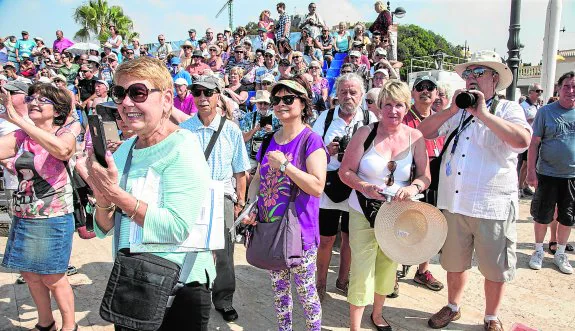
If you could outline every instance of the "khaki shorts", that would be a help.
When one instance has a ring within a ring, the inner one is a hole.
[[[448,234],[440,255],[440,261],[443,268],[449,272],[462,272],[471,268],[474,249],[479,270],[486,279],[495,282],[509,282],[515,277],[516,253],[516,247],[517,237],[515,217],[515,206],[511,204],[507,220],[493,220],[477,218],[451,213],[446,210],[442,210],[448,225]]]

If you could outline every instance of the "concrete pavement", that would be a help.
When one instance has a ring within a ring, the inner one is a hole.
[[[528,262],[534,247],[531,221],[527,219],[530,200],[521,200],[520,219],[517,224],[518,234],[518,266],[517,277],[507,288],[500,315],[506,330],[510,330],[513,323],[519,322],[540,330],[575,330],[575,275],[562,275],[553,264],[551,255],[546,253],[543,268],[537,272],[529,269]],[[111,254],[111,238],[86,240],[75,237],[71,263],[78,268],[79,273],[69,277],[76,297],[76,318],[81,330],[113,330],[113,326],[99,317],[99,307],[112,263]],[[235,323],[225,323],[217,312],[212,310],[210,330],[276,330],[276,324],[269,274],[246,263],[244,246],[237,244],[235,253],[236,263],[237,289],[234,302],[240,317]],[[383,313],[395,330],[427,330],[427,319],[447,302],[447,289],[435,293],[412,282],[414,266],[407,277],[400,281],[400,297],[387,300]],[[18,274],[0,267],[0,330],[27,330],[33,328],[37,317],[35,307],[26,285],[15,285]],[[473,268],[465,294],[461,320],[449,325],[445,330],[483,330],[482,322],[484,306],[482,278],[477,268]],[[328,279],[328,294],[323,304],[323,330],[348,330],[348,305],[342,295],[335,288],[338,264],[338,255],[335,251]],[[304,318],[294,288],[294,330],[305,330]],[[445,283],[446,277],[435,256],[430,267],[435,277]],[[362,327],[367,330],[374,330],[369,319],[370,306],[366,308]],[[0,241],[0,256],[4,251],[7,237],[1,236]],[[54,313],[58,323],[60,319],[54,302]],[[568,253],[573,264],[574,254]]]

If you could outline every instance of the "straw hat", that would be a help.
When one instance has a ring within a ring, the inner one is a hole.
[[[500,56],[496,52],[489,50],[481,50],[473,53],[469,61],[468,62],[456,65],[454,68],[458,75],[461,76],[464,70],[468,67],[472,65],[479,65],[488,67],[494,70],[498,73],[499,77],[499,82],[495,89],[496,91],[500,91],[506,89],[512,82],[513,76],[510,70],[507,65],[503,63]]]
[[[259,102],[270,103],[270,93],[266,90],[257,90],[256,93],[255,97],[252,102],[255,103]]]
[[[374,228],[376,239],[381,249],[391,260],[404,265],[417,265],[428,260],[440,250],[444,243],[447,235],[447,223],[441,211],[430,204],[414,201],[394,202],[383,204],[377,215]]]

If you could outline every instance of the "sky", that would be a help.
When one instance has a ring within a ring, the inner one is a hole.
[[[466,40],[471,50],[494,49],[501,55],[507,58],[507,46],[511,0],[396,0],[391,3],[392,10],[401,5],[407,12],[403,18],[395,20],[400,24],[415,24],[439,34],[455,45],[463,45]],[[206,28],[211,27],[220,32],[228,25],[227,10],[216,20],[215,15],[224,4],[226,0],[108,0],[109,5],[122,5],[124,12],[134,20],[135,31],[139,32],[143,43],[156,42],[158,33],[165,33],[167,40],[182,40],[188,37],[186,32],[190,28],[195,28],[201,38]],[[49,46],[55,38],[55,30],[62,29],[66,37],[71,38],[80,27],[75,23],[72,17],[75,8],[82,4],[82,0],[0,0],[0,36],[4,37],[13,34],[19,36],[21,30],[27,30],[32,37],[41,36]],[[537,64],[541,59],[546,11],[548,0],[523,0],[521,8],[521,22],[520,41],[525,47],[522,51],[523,62]],[[316,0],[318,11],[330,27],[341,21],[373,21],[377,16],[373,8],[374,0]],[[234,26],[243,25],[250,21],[257,21],[262,10],[269,9],[272,13],[272,18],[277,19],[275,4],[280,1],[249,0],[234,0]],[[563,0],[561,27],[565,27],[566,32],[560,33],[559,49],[575,49],[575,0]],[[283,0],[286,4],[288,14],[305,14],[310,0]]]

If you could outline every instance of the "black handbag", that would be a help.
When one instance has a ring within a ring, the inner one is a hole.
[[[369,223],[371,228],[374,228],[376,217],[379,210],[385,201],[374,199],[368,198],[360,192],[356,191],[357,198],[364,215]]]
[[[134,330],[149,331],[154,331],[160,328],[167,311],[171,305],[179,289],[183,287],[194,263],[197,255],[192,253],[187,253],[182,268],[178,264],[150,253],[130,253],[129,249],[121,249],[116,254],[114,263],[101,304],[99,313],[103,319],[118,326]],[[125,188],[132,157],[132,153],[136,143],[136,139],[130,149],[120,182],[120,187]],[[119,241],[122,212],[117,209],[115,215],[114,247],[118,247]]]
[[[327,171],[324,192],[329,198],[331,200],[336,203],[342,202],[349,198],[352,188],[343,183],[340,178],[338,174],[339,170],[334,170],[332,171]]]

